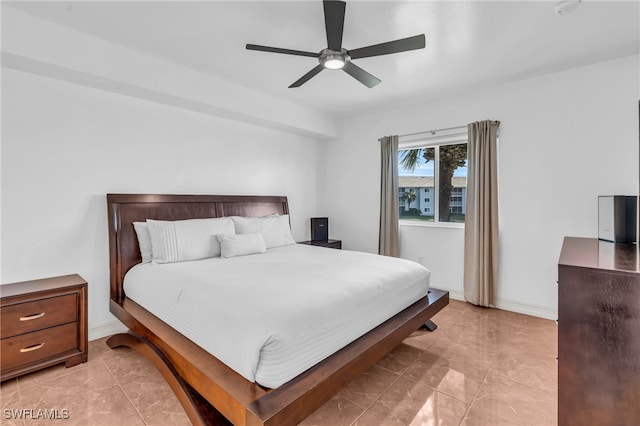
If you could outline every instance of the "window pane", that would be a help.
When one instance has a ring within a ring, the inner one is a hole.
[[[427,221],[434,221],[434,175],[435,148],[418,148],[420,149],[403,150],[399,150],[398,154],[399,188],[399,219],[404,220]]]
[[[439,147],[439,218],[440,222],[464,222],[465,218],[466,204],[467,168],[467,143],[462,144],[450,145],[444,145]]]

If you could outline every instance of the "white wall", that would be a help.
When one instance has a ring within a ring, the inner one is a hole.
[[[342,238],[344,248],[376,252],[379,203],[379,137],[391,134],[405,134],[460,125],[484,119],[500,120],[499,162],[500,224],[499,307],[554,318],[557,311],[556,281],[558,256],[564,235],[597,237],[597,194],[638,194],[638,101],[640,97],[638,55],[507,84],[437,101],[388,110],[353,118],[345,123],[343,140],[327,142],[326,167],[330,169],[322,183],[318,202],[331,217],[332,238]],[[463,230],[405,226],[401,230],[401,256],[413,260],[423,257],[425,265],[432,270],[432,286],[452,290],[453,297],[462,293]],[[354,188],[359,188],[358,203],[354,203]]]
[[[316,215],[317,162],[322,143],[304,137],[241,123],[9,69],[2,69],[2,283],[12,282],[79,272],[89,283],[89,329],[114,320],[108,310],[109,289],[106,193],[190,193],[268,195],[286,195],[289,199],[294,237],[299,240],[308,239],[309,230],[308,218]]]

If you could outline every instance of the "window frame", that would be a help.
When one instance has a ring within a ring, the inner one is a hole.
[[[440,199],[439,182],[440,177],[439,162],[440,155],[439,148],[444,145],[451,145],[467,143],[467,162],[468,160],[468,134],[465,127],[465,132],[458,132],[440,135],[434,135],[426,137],[408,139],[400,138],[398,145],[398,152],[412,149],[423,148],[435,148],[434,155],[437,161],[434,160],[434,189],[433,193],[434,221],[421,221],[398,219],[399,226],[439,227],[442,228],[464,228],[464,222],[441,222],[439,216],[439,203]]]

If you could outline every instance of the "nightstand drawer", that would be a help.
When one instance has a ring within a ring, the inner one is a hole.
[[[62,295],[64,296],[51,297],[13,305],[5,306],[0,309],[0,317],[1,321],[0,336],[3,339],[58,325],[75,322],[77,317],[77,294]]]
[[[0,315],[0,382],[57,364],[64,363],[68,368],[87,361],[88,336],[87,311],[87,282],[77,274],[69,275],[1,285]]]
[[[2,359],[2,370],[6,370],[36,361],[41,360],[70,351],[77,350],[78,342],[77,323],[71,323],[5,339],[0,342],[0,355]]]

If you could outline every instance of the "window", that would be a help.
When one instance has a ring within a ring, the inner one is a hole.
[[[467,134],[460,134],[405,142],[401,140],[399,146],[398,159],[399,181],[399,188],[404,189],[400,196],[400,206],[399,217],[401,221],[453,222],[464,223],[466,207],[467,155]],[[431,197],[416,198],[416,193],[432,194]],[[407,195],[407,188],[412,193]]]

